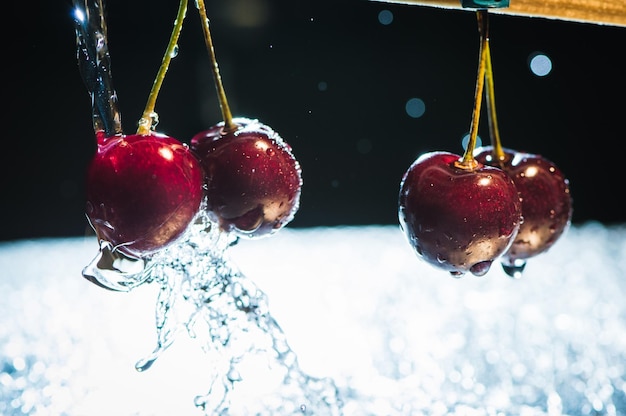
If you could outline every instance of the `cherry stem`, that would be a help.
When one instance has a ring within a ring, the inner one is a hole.
[[[215,85],[224,122],[224,130],[227,132],[234,131],[237,127],[233,120],[221,78],[210,31],[209,24],[209,19],[207,18],[205,5],[203,0],[196,0],[201,20],[206,46],[210,57]]]
[[[491,53],[489,43],[489,39],[487,39],[486,49],[486,72],[485,76],[486,86],[486,100],[491,141],[493,146],[493,153],[496,160],[502,161],[505,157],[500,138],[495,103],[495,96],[494,83],[493,68],[491,58]]]
[[[137,134],[146,135],[158,125],[158,114],[154,111],[157,98],[172,58],[177,55],[177,44],[186,14],[187,8],[188,0],[180,0],[177,16],[170,38],[169,42],[160,67],[155,79],[146,105],[141,119],[139,120]]]
[[[489,27],[488,22],[488,14],[487,9],[482,9],[476,11],[480,38],[479,58],[478,71],[474,99],[474,105],[471,122],[469,139],[463,157],[457,164],[458,167],[469,169],[475,168],[478,164],[473,155],[476,145],[484,84],[485,79],[486,65],[488,46],[488,31]]]

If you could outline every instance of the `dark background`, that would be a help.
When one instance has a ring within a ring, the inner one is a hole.
[[[473,12],[355,0],[207,0],[207,9],[220,69],[233,115],[257,118],[276,129],[291,146],[303,169],[302,205],[290,227],[397,223],[397,195],[402,174],[420,153],[439,149],[462,154],[461,138],[469,131],[475,84],[478,47],[477,21]],[[574,224],[595,220],[608,224],[626,222],[626,212],[621,202],[624,185],[626,70],[626,28],[493,14],[490,18],[492,55],[500,130],[504,146],[540,154],[555,162],[568,177],[574,201]],[[39,1],[43,4],[7,4],[3,13],[3,151],[0,186],[2,191],[0,240],[83,235],[90,232],[84,214],[84,174],[95,148],[90,99],[78,71],[71,1]],[[124,132],[134,133],[167,44],[178,7],[177,1],[110,0],[106,3],[113,82],[119,97]],[[179,43],[180,53],[173,59],[156,105],[160,120],[158,130],[184,141],[221,120],[198,14],[191,0]],[[538,77],[529,70],[529,58],[538,51],[549,55],[554,67],[548,76]],[[405,103],[414,96],[423,100],[427,109],[422,117],[410,118],[405,111]],[[377,21],[382,9],[393,12],[393,22],[386,26]],[[483,115],[479,134],[488,141],[487,120]]]

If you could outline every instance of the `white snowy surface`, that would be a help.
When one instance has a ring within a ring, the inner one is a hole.
[[[530,260],[520,280],[508,278],[496,263],[486,276],[456,279],[418,260],[397,226],[384,226],[284,229],[274,236],[254,241],[243,240],[229,250],[233,263],[268,295],[271,314],[281,326],[304,371],[313,376],[333,377],[345,402],[344,415],[626,415],[626,228],[591,223],[571,228],[550,251]],[[211,361],[191,338],[180,335],[149,371],[137,372],[133,365],[155,348],[155,305],[158,287],[147,283],[126,293],[112,292],[90,283],[80,273],[97,253],[97,243],[92,237],[9,242],[0,245],[0,415],[155,415],[201,415],[192,398],[208,389],[205,370]]]

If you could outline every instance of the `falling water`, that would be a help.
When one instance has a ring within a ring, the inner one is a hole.
[[[74,14],[77,48],[77,57],[79,69],[92,100],[93,124],[95,132],[104,132],[106,137],[121,133],[121,117],[118,107],[117,96],[112,84],[111,65],[107,39],[107,28],[104,13],[104,6],[102,0],[74,0]]]
[[[115,290],[129,290],[145,282],[160,284],[156,310],[157,345],[153,352],[137,362],[137,371],[146,371],[172,343],[180,331],[199,341],[204,352],[210,356],[213,366],[206,369],[209,392],[194,399],[196,406],[209,414],[240,414],[294,414],[341,415],[341,403],[333,380],[310,377],[300,370],[296,354],[290,347],[282,330],[270,313],[265,293],[238,270],[228,258],[228,248],[237,243],[236,237],[222,231],[209,220],[203,209],[180,242],[164,250],[131,272],[120,270],[116,271],[103,265],[102,259],[111,254],[103,249],[92,263],[84,269],[83,274],[91,280]],[[246,401],[232,400],[233,395],[240,395],[240,391],[246,394]]]

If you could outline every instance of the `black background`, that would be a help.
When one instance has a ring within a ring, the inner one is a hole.
[[[420,153],[437,149],[462,153],[461,138],[469,131],[476,75],[478,36],[475,14],[468,10],[451,10],[359,0],[205,0],[220,69],[233,115],[257,118],[276,129],[291,146],[303,169],[302,205],[290,227],[397,223],[397,195],[402,174]],[[491,44],[500,130],[504,146],[541,154],[556,163],[569,179],[574,202],[574,224],[594,220],[608,224],[626,222],[626,213],[621,203],[624,180],[626,73],[626,28],[544,19],[491,14]],[[0,240],[40,237],[80,236],[90,232],[84,214],[84,173],[95,146],[89,96],[78,71],[71,1],[57,1],[5,5],[3,14],[4,72],[1,187],[2,191]],[[134,133],[165,50],[178,8],[178,1],[109,0],[106,4],[109,41],[114,85],[119,97],[124,132]],[[191,0],[176,56],[173,60],[155,106],[161,120],[157,129],[184,142],[221,119],[198,14]],[[549,55],[554,70],[547,77],[538,77],[529,70],[529,58],[538,51]],[[410,118],[405,111],[405,103],[414,96],[423,100],[427,108],[422,118]],[[391,25],[379,24],[377,15],[383,10],[394,13]],[[479,134],[488,140],[487,120],[482,116]],[[254,26],[244,25],[247,14],[258,19]]]

